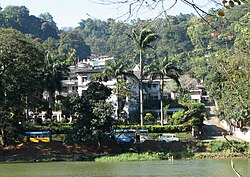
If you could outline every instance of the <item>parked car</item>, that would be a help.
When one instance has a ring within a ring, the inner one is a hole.
[[[178,141],[180,140],[178,137],[177,138],[175,134],[160,134],[158,138],[159,141],[169,142]]]
[[[118,136],[115,137],[117,142],[122,143],[134,143],[135,141],[135,137],[131,137],[122,135]]]
[[[139,143],[139,142],[141,143],[147,140],[148,140],[148,130],[137,130],[129,129],[131,130],[124,129],[126,130],[120,129],[122,130],[113,130],[111,133],[110,137],[116,141],[116,142],[121,143],[135,143],[135,142]]]

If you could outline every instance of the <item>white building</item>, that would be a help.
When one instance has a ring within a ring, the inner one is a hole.
[[[196,88],[198,88],[194,90],[190,90],[190,93],[191,99],[196,101],[200,103],[203,102],[208,101],[208,96],[205,91],[204,87],[200,85],[197,85]]]
[[[79,95],[80,96],[82,96],[87,89],[87,85],[91,82],[93,75],[104,72],[105,66],[106,61],[110,60],[114,60],[113,59],[112,57],[103,56],[101,57],[89,59],[85,62],[80,62],[75,66],[70,66],[69,69],[69,76],[67,80],[63,80],[62,82],[63,88],[61,94],[61,95],[66,96],[71,93],[75,93]],[[115,87],[116,79],[113,79],[106,82],[102,82],[102,84],[112,89]],[[117,105],[117,98],[115,94],[112,94],[108,100],[107,101],[111,102],[114,106],[116,113]]]
[[[70,70],[68,79],[62,81],[63,86],[63,90],[61,94],[64,96],[71,93],[76,93],[81,96],[87,89],[87,84],[90,83],[94,74],[100,73],[104,72],[105,66],[105,62],[109,60],[113,60],[114,59],[111,57],[104,56],[90,59],[85,62],[81,62],[74,66],[69,67]],[[139,80],[140,78],[139,73],[139,69],[136,65],[133,70],[135,77],[127,77],[127,81],[130,87],[130,96],[127,97],[124,109],[124,112],[128,115],[132,111],[139,110]],[[160,100],[160,80],[155,79],[151,84],[148,84],[148,80],[144,80],[145,89],[143,90],[144,96],[143,94],[144,99],[150,97],[156,100]],[[112,89],[114,88],[116,83],[116,79],[113,79],[106,82],[101,82],[106,86]],[[115,94],[112,94],[108,100],[110,103],[111,101],[115,108],[115,111],[117,108],[117,98]]]

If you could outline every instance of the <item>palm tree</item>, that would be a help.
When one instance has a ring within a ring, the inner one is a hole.
[[[161,102],[160,106],[161,112],[161,126],[163,126],[163,119],[164,115],[163,104],[163,96],[164,82],[164,78],[166,75],[169,79],[173,79],[176,82],[178,86],[180,86],[179,77],[179,75],[181,71],[178,67],[176,67],[172,61],[170,61],[166,56],[165,58],[161,58],[158,60],[156,60],[150,65],[145,68],[147,74],[151,76],[152,80],[153,79],[157,77],[160,77],[160,102]]]
[[[61,57],[57,54],[50,52],[48,52],[45,58],[46,65],[44,71],[44,80],[45,88],[48,93],[49,108],[50,110],[51,111],[54,98],[55,92],[58,91],[60,92],[62,88],[62,83],[61,81],[68,71],[67,65],[62,61],[61,62]]]
[[[132,30],[132,34],[128,36],[131,37],[135,43],[139,52],[139,66],[140,72],[139,85],[139,89],[140,95],[139,93],[140,101],[140,116],[141,126],[143,126],[143,81],[143,73],[144,63],[143,54],[146,48],[154,48],[149,44],[151,43],[157,39],[158,35],[152,31],[145,28],[141,28],[143,29],[139,32],[134,31],[136,30]]]
[[[117,117],[118,121],[120,118],[120,114],[123,108],[123,107],[121,104],[122,99],[128,95],[128,92],[120,92],[123,90],[128,90],[123,88],[126,87],[126,76],[130,75],[129,74],[129,72],[127,70],[127,65],[123,62],[119,60],[114,60],[114,61],[110,63],[106,66],[104,74],[106,74],[109,79],[116,78],[116,85],[117,103]]]

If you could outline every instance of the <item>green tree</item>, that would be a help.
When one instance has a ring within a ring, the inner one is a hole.
[[[239,19],[240,23],[236,24],[234,27],[234,31],[235,31],[237,35],[235,40],[234,43],[234,47],[240,51],[242,52],[249,53],[250,43],[250,13],[249,11],[246,15]]]
[[[111,130],[114,120],[112,116],[113,111],[113,107],[111,103],[108,103],[104,100],[100,100],[96,102],[95,103],[93,106],[93,116],[91,122],[91,126],[92,136],[94,136],[98,141],[98,147],[101,148],[102,144],[103,135],[106,134],[108,134]]]
[[[65,32],[60,34],[59,46],[58,48],[60,55],[64,56],[65,59],[66,57],[66,55],[69,54],[72,49],[74,49],[76,55],[78,60],[81,61],[88,58],[91,54],[91,51],[89,45],[86,44],[84,39],[81,34],[79,30],[73,30],[75,31],[71,31]]]
[[[117,98],[117,117],[118,121],[120,119],[120,115],[123,109],[124,105],[124,104],[121,103],[125,103],[126,96],[128,96],[129,92],[128,86],[126,83],[126,76],[130,74],[129,73],[127,70],[127,65],[123,62],[119,60],[114,60],[114,61],[109,63],[106,67],[105,69],[105,73],[108,77],[110,80],[114,78],[116,78],[116,87],[114,91],[115,91]]]
[[[57,90],[60,94],[62,87],[62,82],[61,82],[63,79],[67,74],[68,70],[67,65],[63,59],[58,53],[56,50],[50,50],[52,51],[47,51],[47,53],[45,57],[45,62],[46,64],[44,70],[44,88],[47,92],[48,94],[49,110],[49,115],[50,115],[53,108],[52,107],[55,100],[55,93]]]
[[[5,22],[5,26],[3,27],[11,27],[20,31],[24,33],[29,33],[29,26],[26,26],[29,20],[28,21],[29,15],[29,10],[24,6],[8,6],[3,10],[2,11],[3,17]]]
[[[104,85],[98,82],[91,82],[87,85],[88,87],[88,88],[86,92],[85,93],[85,94],[89,100],[93,101],[106,100],[112,93],[112,89],[107,87]]]
[[[43,88],[42,82],[43,78],[44,58],[44,52],[39,44],[26,37],[21,33],[15,30],[11,29],[6,29],[0,28],[0,103],[0,120],[1,132],[3,139],[3,143],[6,144],[10,142],[10,136],[15,128],[15,127],[19,126],[18,122],[25,123],[25,112],[27,112],[28,108],[35,108],[42,96]],[[18,135],[14,133],[15,137]]]
[[[232,32],[234,30],[233,39],[233,45],[215,52],[212,56],[213,60],[209,62],[210,71],[205,79],[205,83],[209,91],[210,96],[214,99],[217,104],[219,110],[219,114],[220,118],[225,120],[229,123],[233,123],[237,126],[241,128],[250,123],[249,110],[250,105],[248,99],[249,101],[249,87],[250,89],[249,80],[250,76],[249,69],[249,49],[250,43],[249,36],[250,32],[249,17],[249,13],[247,13],[239,19],[240,23],[232,23],[230,27]]]
[[[99,148],[101,146],[102,138],[104,134],[110,132],[114,119],[112,118],[113,108],[112,104],[106,102],[107,98],[111,95],[111,89],[97,82],[92,82],[88,84],[88,90],[84,93],[82,97],[77,96],[71,102],[74,113],[76,117],[76,122],[73,126],[73,130],[68,136],[67,140],[75,142],[82,142],[92,140],[97,140]]]
[[[187,32],[187,33],[190,38],[192,43],[197,50],[199,49],[203,49],[207,48],[208,43],[211,38],[209,31],[210,30],[206,30],[207,28],[207,26],[202,23],[201,19],[200,19],[197,17],[192,17],[189,22],[191,25],[188,27]]]
[[[163,98],[164,88],[164,80],[166,79],[165,77],[166,75],[167,79],[172,79],[176,82],[178,86],[180,86],[179,77],[179,73],[180,75],[181,71],[177,66],[176,68],[175,64],[166,57],[165,58],[161,58],[157,60],[153,60],[155,61],[150,65],[145,68],[147,74],[151,76],[153,79],[157,77],[160,77],[160,98],[161,104],[160,102],[161,116],[161,126],[163,126],[164,112]]]
[[[57,26],[56,25],[56,24],[53,19],[52,15],[48,13],[43,13],[39,15],[39,17],[41,20],[41,36],[42,34],[41,38],[44,39],[46,39],[50,37],[55,38],[53,39],[57,39],[59,38],[58,34],[58,30],[59,31]]]
[[[139,66],[140,72],[139,81],[140,87],[139,85],[140,91],[140,112],[140,116],[141,126],[143,126],[143,88],[143,77],[144,63],[144,59],[143,54],[146,48],[154,48],[149,44],[155,41],[157,39],[158,35],[152,31],[145,28],[142,28],[141,31],[138,32],[134,30],[131,31],[133,32],[129,35],[133,40],[136,45],[137,49],[137,50],[139,53]]]
[[[175,16],[171,17],[171,20],[165,19],[158,19],[152,22],[151,25],[153,29],[157,30],[157,32],[160,36],[160,38],[157,42],[157,48],[156,52],[158,57],[162,57],[167,56],[171,57],[186,51],[190,51],[193,50],[194,46],[193,46],[187,33],[187,28],[191,25],[187,22],[192,18],[193,15],[187,14],[183,15],[183,14],[178,15],[180,16]]]
[[[44,40],[50,37],[57,39],[58,39],[58,29],[54,21],[53,22],[53,17],[48,13],[41,14],[40,18],[33,15],[29,15],[29,10],[24,6],[7,6],[6,8],[1,11],[0,12],[0,26],[6,28],[13,28],[18,30],[35,38],[40,38]]]
[[[208,86],[210,95],[217,103],[219,110],[219,114],[220,118],[226,120],[228,123],[235,122],[237,126],[242,128],[246,123],[249,124],[250,122],[250,116],[249,109],[250,105],[248,99],[249,101],[249,89],[250,87],[249,82],[250,74],[249,69],[250,65],[249,58],[248,54],[244,53],[231,53],[228,57],[228,55],[224,53],[220,53],[220,56],[217,56],[216,62],[212,65],[211,72],[206,79],[206,85]]]

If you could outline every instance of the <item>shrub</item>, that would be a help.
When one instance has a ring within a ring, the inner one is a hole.
[[[140,121],[140,117],[139,119],[140,115],[138,110],[134,110],[136,111],[131,111],[129,114],[129,123],[131,124],[135,123],[139,123]]]
[[[205,110],[205,104],[204,103],[192,102],[186,105],[187,106],[189,110],[193,110],[195,112],[204,112]]]
[[[185,116],[184,118],[185,112],[184,110],[180,110],[176,112],[175,112],[172,117],[173,123],[175,125],[177,125],[183,123],[185,120]]]
[[[69,120],[65,117],[64,116],[61,120],[61,123],[69,123]]]
[[[230,143],[226,141],[213,141],[209,143],[209,147],[210,147],[212,152],[233,152],[231,153],[236,152],[247,152],[249,147],[248,143],[246,142],[230,141]]]
[[[153,113],[146,113],[145,118],[144,116],[144,120],[147,122],[150,122],[154,124],[156,122],[156,118],[151,114]]]
[[[133,161],[149,161],[156,160],[167,159],[171,158],[172,154],[168,153],[158,153],[150,152],[146,152],[144,153],[126,153],[113,156],[104,156],[96,158],[95,161],[102,162],[116,162]]]
[[[203,123],[203,119],[198,118],[194,117],[193,117],[189,120],[188,121],[188,125],[193,126],[199,126]]]
[[[34,121],[36,125],[42,125],[42,121],[43,123],[42,118],[35,118]]]

